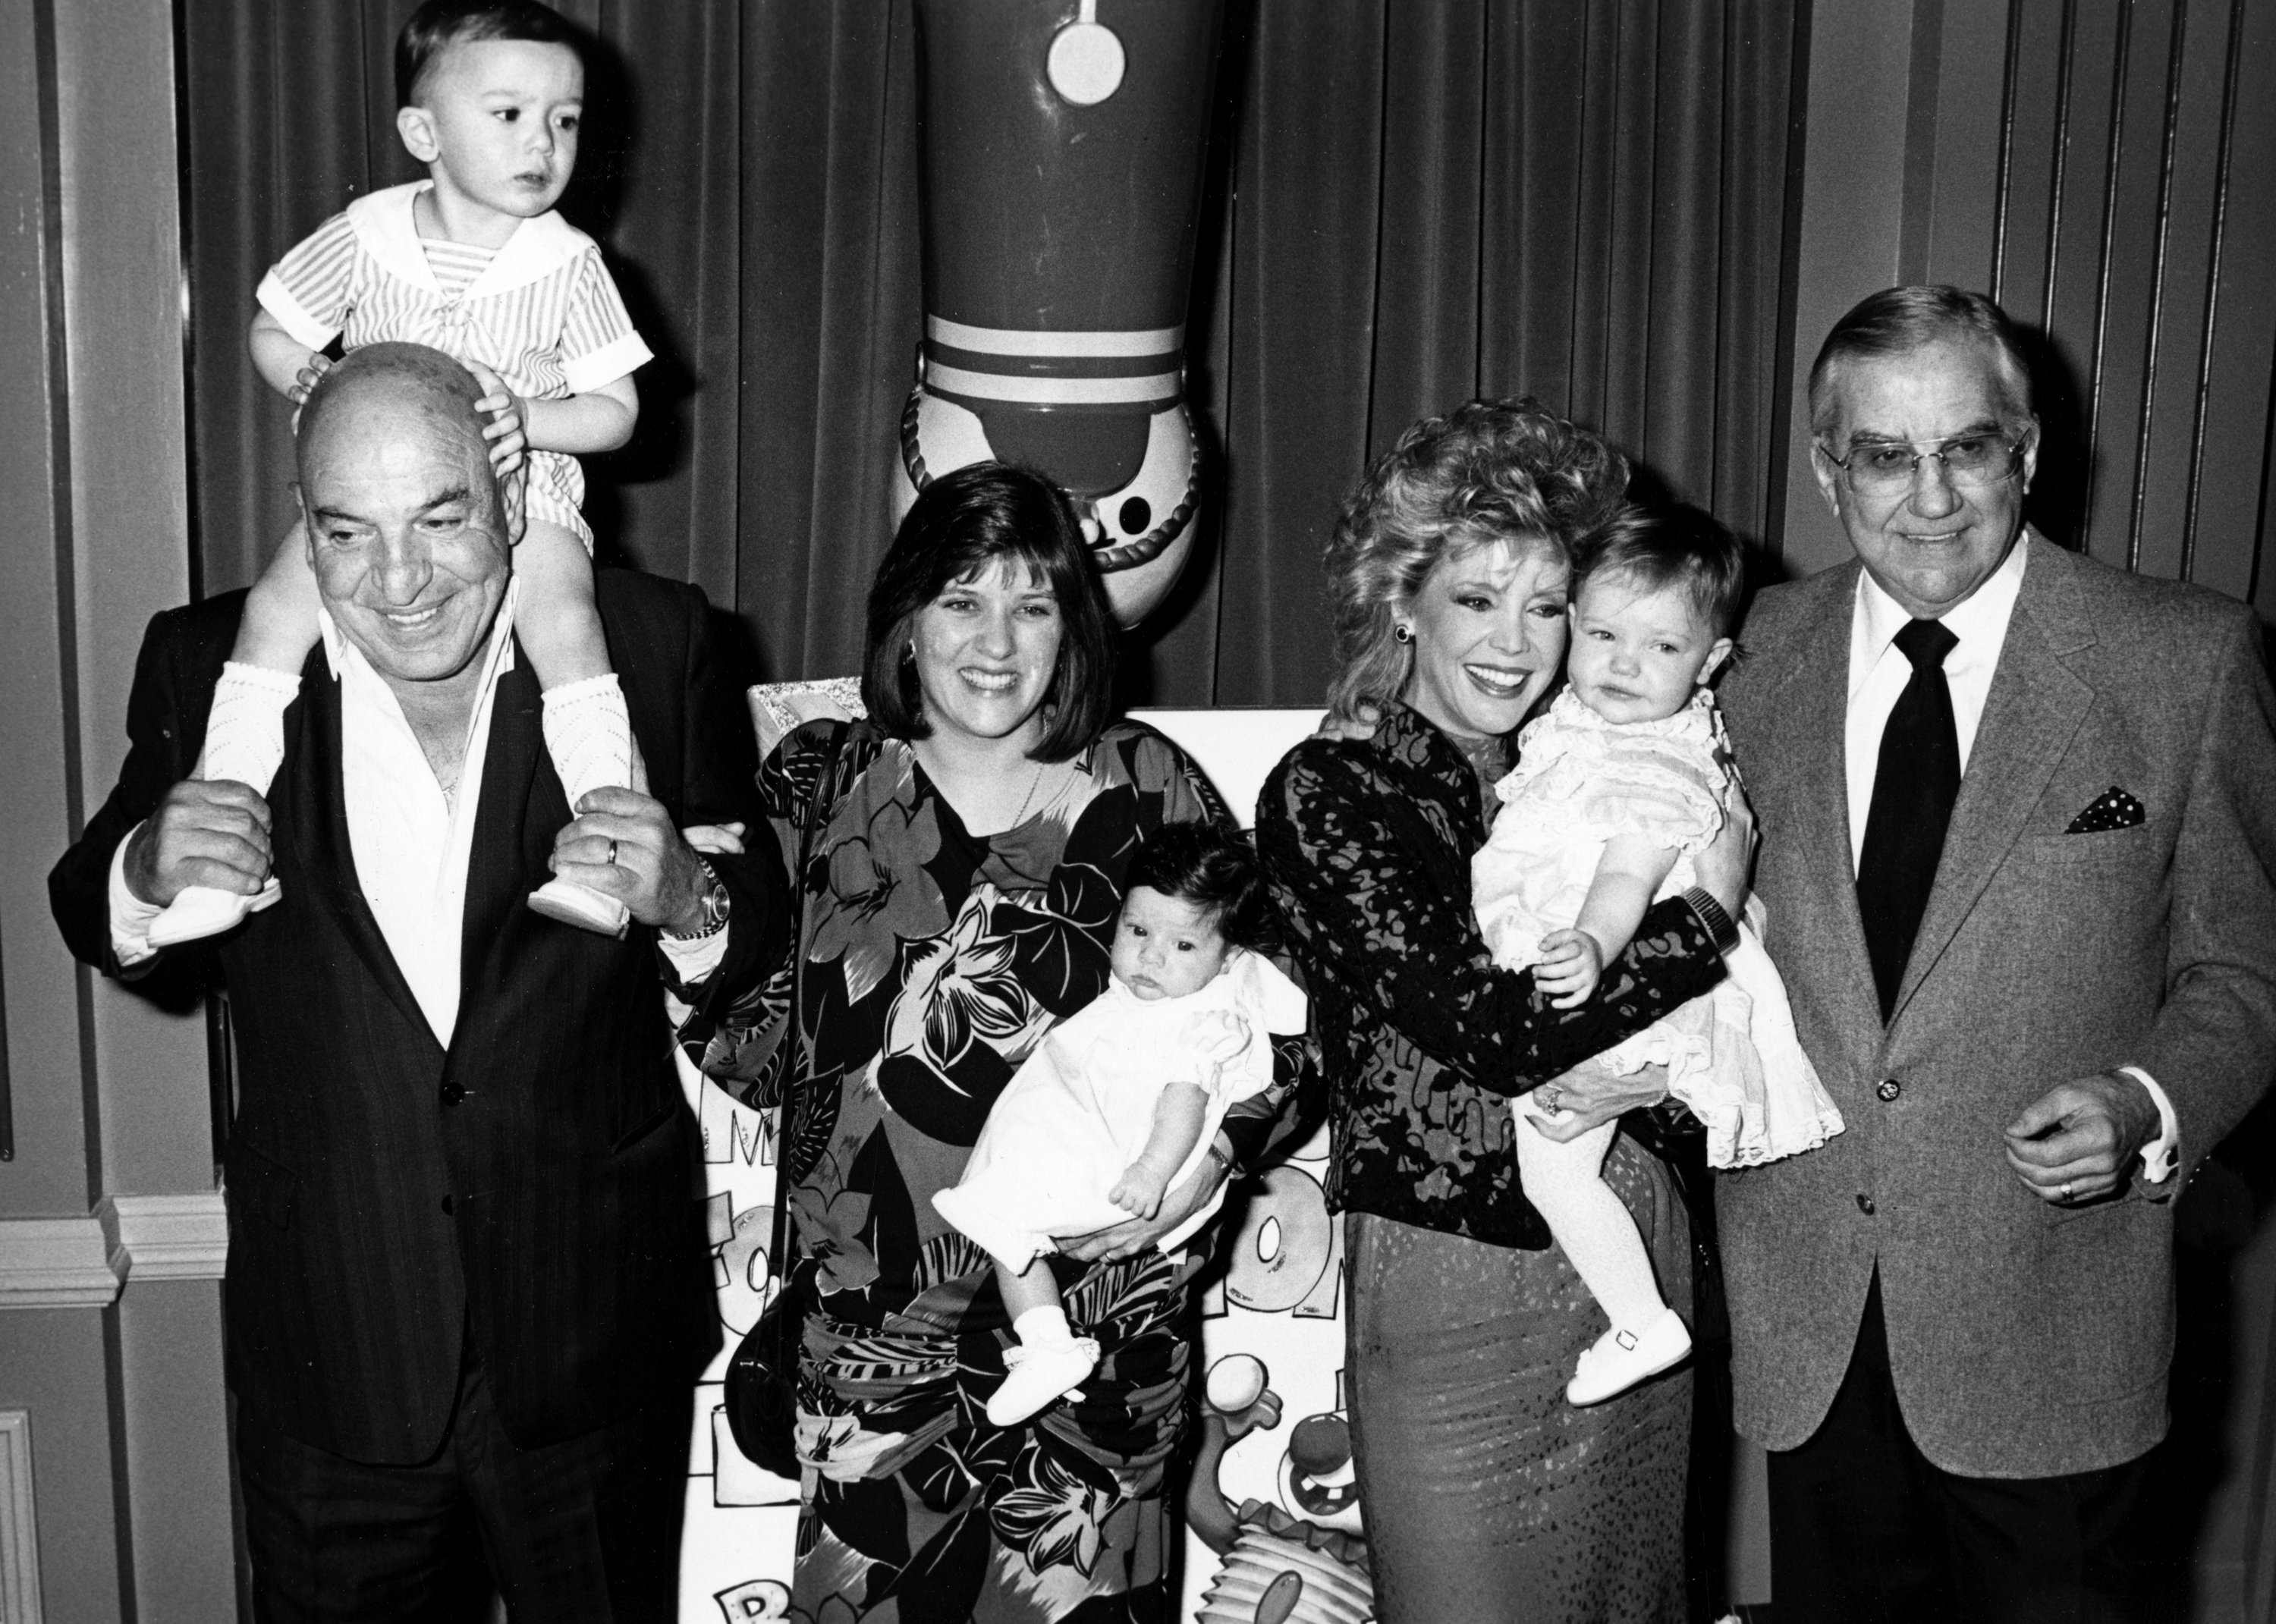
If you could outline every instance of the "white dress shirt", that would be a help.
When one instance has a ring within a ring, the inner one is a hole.
[[[1885,724],[1912,675],[1912,664],[1893,641],[1913,616],[1862,569],[1853,609],[1845,731],[1845,758],[1853,876],[1861,861]],[[2029,541],[2019,538],[2006,558],[1974,593],[1938,618],[1957,641],[1944,660],[1963,779],[2026,570]],[[2142,1152],[2147,1180],[2156,1184],[2172,1176],[2178,1143],[2178,1122],[2173,1105],[2162,1088],[2140,1066],[2127,1065],[2115,1068],[2138,1079],[2159,1112],[2160,1133]]]
[[[518,582],[510,582],[486,648],[456,793],[446,795],[392,690],[320,607],[319,618],[327,661],[340,690],[343,784],[351,848],[359,882],[387,945],[440,1044],[449,1047],[459,1013],[464,908],[472,842],[498,681],[516,665],[512,626]],[[135,899],[125,882],[125,859],[132,834],[113,856],[110,888],[111,942],[123,967],[152,956],[147,930],[161,909]],[[658,940],[683,982],[693,983],[709,975],[723,960],[727,938],[724,931],[694,941]]]

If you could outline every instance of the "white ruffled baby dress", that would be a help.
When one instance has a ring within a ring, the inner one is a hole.
[[[1711,693],[1702,687],[1686,708],[1666,719],[1614,724],[1595,714],[1567,687],[1519,738],[1519,764],[1496,785],[1503,808],[1473,866],[1474,901],[1482,933],[1498,966],[1515,970],[1537,963],[1542,938],[1576,921],[1609,838],[1640,834],[1680,854],[1658,895],[1673,897],[1696,883],[1693,858],[1719,833],[1736,774]],[[1813,1149],[1843,1129],[1842,1119],[1799,1043],[1784,986],[1761,945],[1762,909],[1750,899],[1722,983],[1598,1058],[1625,1074],[1658,1063],[1668,1066],[1670,1090],[1705,1124],[1710,1165],[1724,1168],[1753,1165]]]
[[[1057,1248],[1056,1237],[1088,1234],[1131,1218],[1106,1195],[1146,1147],[1161,1090],[1172,1081],[1196,1084],[1210,1097],[1201,1136],[1169,1185],[1173,1188],[1197,1168],[1231,1104],[1269,1088],[1274,1071],[1270,1034],[1299,1034],[1306,1028],[1307,997],[1278,968],[1255,953],[1236,948],[1210,983],[1185,997],[1146,1001],[1113,978],[1103,995],[1056,1026],[1014,1074],[991,1108],[958,1185],[933,1195],[934,1205],[952,1225],[1014,1271]],[[1162,1239],[1159,1249],[1172,1251],[1201,1227],[1223,1203],[1222,1187],[1205,1207]]]

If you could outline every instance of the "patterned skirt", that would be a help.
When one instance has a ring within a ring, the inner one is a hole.
[[[1692,1394],[1688,1366],[1589,1409],[1570,1407],[1563,1393],[1578,1355],[1606,1330],[1607,1320],[1560,1251],[1512,1250],[1356,1212],[1347,1218],[1351,1291],[1347,1361],[1354,1453],[1383,1624],[1639,1624],[1685,1618],[1684,1523]],[[1603,1172],[1637,1221],[1667,1301],[1688,1310],[1692,1293],[1688,1218],[1665,1165],[1621,1135]]]
[[[1002,1379],[1008,1332],[923,1334],[875,1331],[816,1313],[807,1319],[800,1380],[798,1445],[807,1472],[790,1617],[811,1624],[891,1619],[899,1624],[1168,1624],[1176,1605],[1168,1582],[1175,1532],[1164,1478],[1184,1423],[1194,1326],[1188,1287],[1202,1260],[1197,1252],[1175,1262],[1155,1251],[1093,1270],[1062,1294],[1071,1325],[1101,1342],[1102,1361],[1076,1400],[1053,1405],[1027,1424],[999,1430],[987,1422],[982,1406]]]

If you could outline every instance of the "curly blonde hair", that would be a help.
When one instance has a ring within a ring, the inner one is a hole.
[[[1336,669],[1326,696],[1338,720],[1370,726],[1386,703],[1400,697],[1413,669],[1413,648],[1394,636],[1398,617],[1441,558],[1494,543],[1546,547],[1568,558],[1574,542],[1617,515],[1623,506],[1629,472],[1626,459],[1600,437],[1527,398],[1475,400],[1410,426],[1347,497],[1324,557],[1331,605]]]

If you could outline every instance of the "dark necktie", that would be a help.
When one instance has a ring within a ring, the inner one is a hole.
[[[1885,1022],[1892,1012],[1935,877],[1961,775],[1957,734],[1943,661],[1959,640],[1937,620],[1914,619],[1893,640],[1913,666],[1912,674],[1889,717],[1882,737],[1856,884],[1866,942]]]

